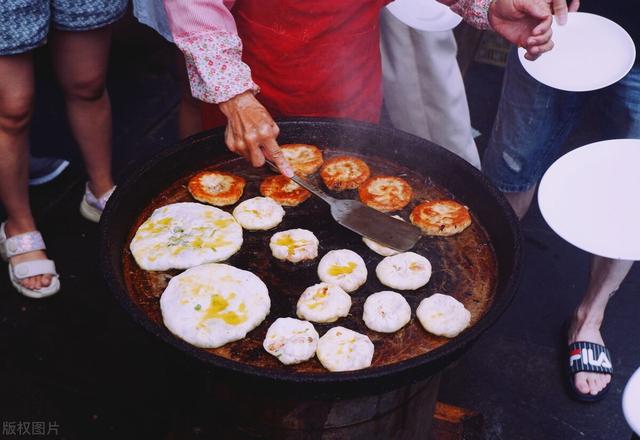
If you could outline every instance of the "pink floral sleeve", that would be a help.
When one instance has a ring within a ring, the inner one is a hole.
[[[185,57],[192,94],[197,99],[210,103],[218,103],[226,101],[235,96],[249,90],[258,92],[258,86],[252,81],[250,68],[241,60],[242,52],[242,43],[237,34],[235,22],[229,8],[233,5],[233,1],[225,0],[163,0],[174,41]]]
[[[492,0],[459,0],[450,6],[451,10],[462,17],[469,24],[476,28],[486,30],[491,28],[488,18],[488,10]]]

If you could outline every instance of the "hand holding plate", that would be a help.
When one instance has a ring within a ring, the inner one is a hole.
[[[488,15],[490,23],[494,30],[510,42],[527,50],[527,59],[534,60],[543,53],[553,49],[551,26],[553,20],[551,7],[547,0],[495,0],[490,4]]]
[[[567,4],[567,0],[553,0],[552,5],[554,15],[557,19],[557,23],[560,25],[566,25],[568,17],[568,12],[576,12],[580,5],[580,0],[573,0],[570,5]]]

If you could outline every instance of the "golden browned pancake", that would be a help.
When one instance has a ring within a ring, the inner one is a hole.
[[[408,182],[401,178],[390,176],[376,176],[368,179],[359,187],[359,196],[362,202],[371,207],[380,211],[385,212],[397,211],[403,208],[410,202],[412,195],[412,189]]]
[[[188,189],[192,196],[198,201],[217,206],[222,206],[231,205],[237,202],[242,195],[245,185],[245,179],[239,176],[224,172],[218,171],[204,171],[197,174],[189,180]]]
[[[437,200],[423,202],[414,208],[410,215],[410,219],[412,223],[421,228],[424,233],[428,235],[447,236],[456,234],[461,232],[471,224],[471,217],[467,207],[452,200]]]
[[[285,176],[280,175],[265,177],[260,186],[260,191],[263,196],[271,198],[281,205],[288,206],[296,206],[309,198],[311,193],[294,182]]]
[[[336,191],[340,191],[350,189],[356,189],[369,177],[370,173],[368,165],[363,161],[355,157],[347,156],[340,156],[329,159],[325,162],[320,172],[321,177],[326,186],[331,190]]]
[[[324,162],[321,150],[316,146],[305,144],[286,144],[280,146],[285,157],[296,173],[303,176],[307,176],[316,172]]]

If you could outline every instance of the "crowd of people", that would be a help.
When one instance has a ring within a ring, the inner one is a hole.
[[[183,79],[179,115],[179,133],[182,138],[213,126],[226,126],[226,145],[258,167],[270,158],[287,177],[294,173],[278,147],[278,116],[336,117],[379,123],[383,100],[392,123],[398,128],[426,138],[453,151],[486,174],[505,195],[520,219],[526,214],[542,174],[556,158],[588,99],[603,99],[609,111],[603,113],[607,138],[640,137],[640,72],[637,67],[615,85],[596,94],[562,92],[540,84],[524,71],[514,51],[509,55],[499,109],[487,151],[481,161],[474,141],[462,78],[456,60],[456,45],[451,31],[432,33],[413,30],[385,11],[386,0],[333,1],[309,2],[298,1],[198,0],[132,0],[136,17],[175,45],[177,62]],[[128,0],[4,0],[0,5],[0,200],[8,215],[0,227],[0,253],[8,261],[11,281],[16,290],[31,298],[45,298],[61,290],[54,262],[46,258],[44,241],[36,226],[29,204],[29,127],[34,104],[33,50],[47,43],[51,51],[54,69],[64,94],[69,124],[83,157],[88,178],[79,213],[96,223],[115,187],[111,170],[111,111],[105,81],[112,26],[126,11]],[[439,0],[476,28],[493,30],[515,45],[526,49],[526,57],[532,61],[553,48],[551,23],[555,14],[561,24],[567,21],[567,11],[578,9],[580,1],[546,0]],[[633,263],[593,256],[588,289],[568,325],[567,344],[587,342],[611,359],[600,333],[606,305]],[[594,371],[587,364],[574,368],[571,380],[576,397],[587,401],[601,398],[609,387],[612,369]],[[634,22],[631,1],[600,2],[583,0],[582,9],[604,15],[624,25],[637,43],[640,26]]]

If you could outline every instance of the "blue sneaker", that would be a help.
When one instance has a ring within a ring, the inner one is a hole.
[[[29,169],[29,186],[35,186],[44,184],[53,180],[61,174],[69,165],[69,161],[57,158],[37,157],[30,156]]]

